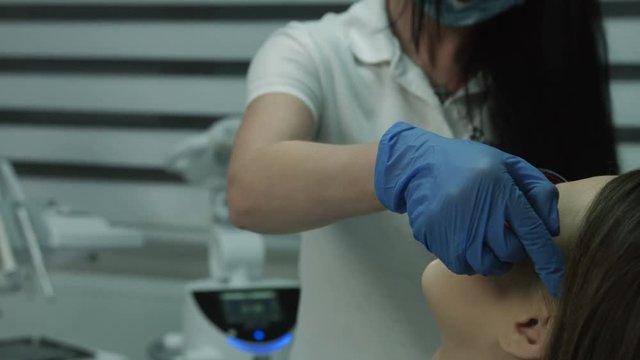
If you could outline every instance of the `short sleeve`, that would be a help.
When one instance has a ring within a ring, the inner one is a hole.
[[[321,100],[322,100],[319,74],[320,74],[313,52],[311,39],[303,24],[297,22],[293,22],[273,33],[260,48],[250,64],[247,77],[247,104],[259,96],[269,93],[285,93],[296,97],[306,104],[313,116],[317,124]]]

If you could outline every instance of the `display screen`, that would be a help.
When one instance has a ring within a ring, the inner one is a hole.
[[[258,327],[262,327],[274,322],[279,322],[283,320],[278,297],[276,291],[243,291],[241,292],[228,292],[221,295],[222,307],[225,319],[229,324],[240,325],[249,328]]]
[[[198,307],[211,323],[218,327],[223,332],[235,339],[254,343],[258,342],[263,343],[277,340],[291,331],[296,323],[300,292],[300,288],[254,288],[252,289],[230,289],[194,291],[193,295]]]

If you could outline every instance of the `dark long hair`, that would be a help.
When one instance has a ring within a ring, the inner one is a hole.
[[[609,78],[606,43],[598,0],[526,0],[525,4],[517,6],[477,26],[462,74],[467,79],[479,74],[490,81],[487,96],[492,124],[498,139],[497,148],[524,158],[537,167],[553,169],[571,180],[598,175],[619,173],[610,107]],[[412,25],[414,44],[418,45],[424,18],[423,4],[429,0],[407,0],[412,2]]]
[[[587,213],[573,251],[569,256],[559,307],[554,317],[554,323],[545,359],[550,360],[640,360],[640,171],[634,171],[620,176],[609,182],[597,195]]]

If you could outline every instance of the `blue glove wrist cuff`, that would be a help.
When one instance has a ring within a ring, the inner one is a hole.
[[[380,140],[376,161],[374,175],[374,186],[377,198],[384,207],[394,212],[403,213],[407,212],[404,191],[414,174],[412,165],[416,162],[415,155],[415,148],[417,143],[424,144],[428,141],[429,133],[410,124],[405,122],[397,122],[388,129],[383,135]],[[420,142],[416,141],[417,138],[423,138]]]

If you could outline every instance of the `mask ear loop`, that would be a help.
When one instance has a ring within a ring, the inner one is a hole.
[[[543,168],[539,168],[539,169],[545,176],[550,181],[554,184],[556,184],[568,182],[568,180],[559,174],[551,170]]]

